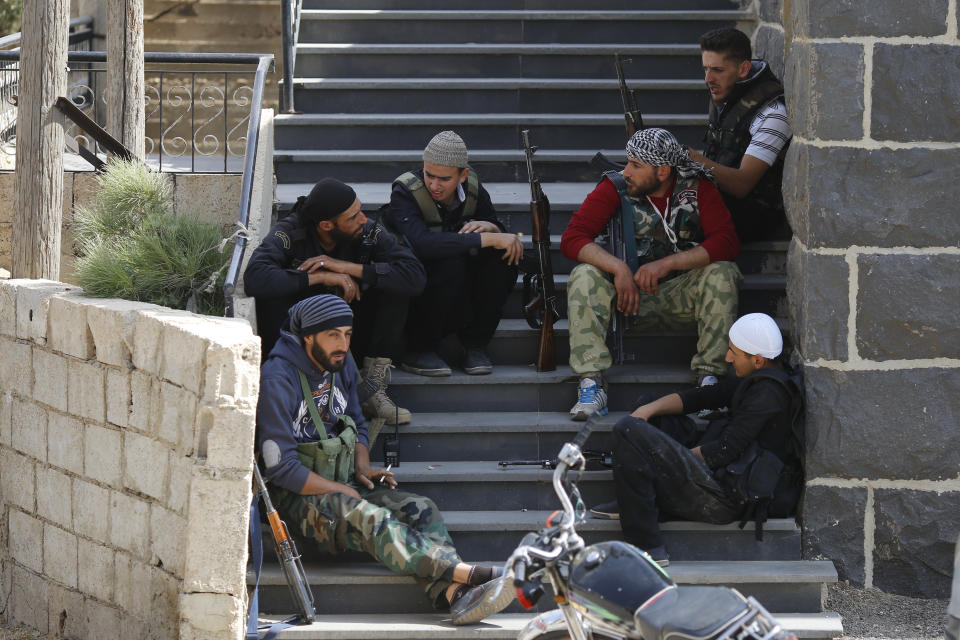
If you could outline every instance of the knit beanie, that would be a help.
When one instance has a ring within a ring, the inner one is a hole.
[[[782,335],[775,321],[768,315],[761,313],[751,313],[741,317],[732,325],[729,334],[730,341],[739,349],[750,355],[759,355],[770,359],[775,358],[782,352],[783,344]]]
[[[330,294],[324,294],[305,299],[295,304],[289,311],[289,317],[291,332],[301,338],[336,327],[353,325],[353,312],[347,303],[340,297]]]
[[[423,160],[429,163],[447,167],[466,168],[468,163],[468,151],[462,138],[453,131],[446,130],[437,134],[430,140],[423,153]]]
[[[313,225],[323,221],[335,218],[344,212],[353,204],[357,197],[353,188],[337,179],[328,177],[321,180],[315,185],[308,196],[302,201],[298,201],[297,208],[303,220]]]

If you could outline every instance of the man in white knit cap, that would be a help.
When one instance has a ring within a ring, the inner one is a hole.
[[[803,398],[796,378],[780,358],[784,342],[775,321],[763,313],[743,315],[731,326],[726,360],[737,374],[721,379],[718,384],[693,388],[664,396],[643,398],[637,409],[614,425],[614,475],[618,501],[590,509],[596,517],[619,518],[626,541],[647,551],[661,565],[669,561],[658,524],[661,516],[719,524],[745,517],[762,523],[766,516],[785,517],[794,511],[802,483],[802,442],[797,442],[794,423]],[[746,512],[748,507],[756,507],[742,497],[738,484],[760,458],[773,469],[767,478],[773,496],[761,505],[761,513]],[[729,412],[702,431],[687,414],[729,406]]]
[[[490,196],[468,164],[468,150],[462,138],[453,131],[441,131],[429,141],[423,153],[423,168],[402,174],[393,183],[390,204],[383,218],[384,225],[403,238],[423,264],[427,274],[427,285],[422,294],[411,302],[407,320],[406,351],[401,368],[424,376],[450,376],[452,370],[437,352],[442,337],[456,333],[464,350],[461,365],[466,374],[490,374],[493,365],[485,349],[500,322],[505,302],[516,281],[516,265],[522,256],[522,244],[515,234],[505,233],[505,226],[497,219]]]

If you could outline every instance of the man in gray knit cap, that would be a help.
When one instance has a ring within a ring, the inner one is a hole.
[[[427,284],[423,294],[411,302],[407,324],[407,350],[401,364],[402,369],[426,376],[449,376],[452,370],[438,353],[439,343],[447,334],[456,333],[464,349],[462,365],[465,372],[474,375],[491,373],[493,364],[485,350],[499,323],[506,300],[516,281],[516,265],[522,256],[522,245],[517,235],[504,232],[505,227],[497,218],[489,195],[468,165],[468,150],[462,138],[453,131],[442,131],[432,138],[423,152],[423,168],[402,174],[393,183],[390,205],[385,215],[386,226],[403,237],[424,265],[427,275]]]
[[[437,506],[429,498],[397,490],[393,471],[371,466],[366,423],[357,398],[358,372],[349,352],[352,334],[353,312],[342,298],[330,294],[311,297],[296,303],[289,311],[289,330],[284,330],[261,371],[260,395],[257,410],[257,440],[274,505],[290,527],[313,542],[313,551],[334,556],[348,550],[366,552],[393,571],[414,576],[436,608],[450,609],[453,624],[472,624],[507,607],[515,596],[500,569],[464,563],[455,549]]]

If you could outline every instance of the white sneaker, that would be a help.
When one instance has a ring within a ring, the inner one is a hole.
[[[592,377],[586,377],[580,381],[578,389],[578,401],[570,411],[571,418],[576,421],[584,421],[594,414],[601,415],[606,415],[608,411],[607,404],[607,396],[598,378]]]

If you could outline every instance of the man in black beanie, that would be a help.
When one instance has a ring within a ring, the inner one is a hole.
[[[263,342],[262,351],[265,355],[272,349],[291,306],[303,299],[325,293],[340,295],[355,312],[353,355],[364,364],[361,373],[370,396],[362,400],[364,412],[370,419],[381,418],[388,424],[402,424],[411,421],[410,412],[395,405],[386,394],[392,362],[403,353],[403,331],[410,297],[421,294],[426,281],[423,266],[410,251],[363,214],[360,202],[351,186],[333,178],[325,178],[314,186],[309,195],[300,197],[290,214],[274,225],[252,256],[244,274],[245,291],[256,298],[258,332]]]

